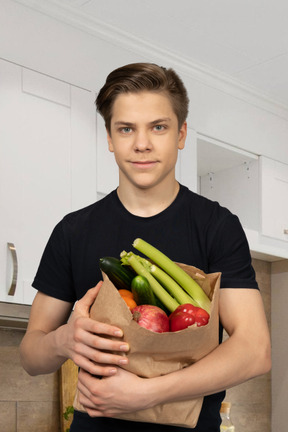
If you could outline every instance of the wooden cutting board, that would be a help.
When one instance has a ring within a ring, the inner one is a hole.
[[[73,403],[77,384],[78,372],[78,368],[72,360],[68,359],[61,367],[59,373],[59,380],[60,402],[60,412],[61,432],[66,432],[70,427],[72,420],[72,415],[69,416],[69,420],[66,420],[63,415],[63,414],[69,406],[73,406]]]

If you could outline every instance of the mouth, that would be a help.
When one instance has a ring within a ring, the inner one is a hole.
[[[135,167],[139,169],[145,169],[153,167],[159,162],[157,161],[131,161],[131,164]]]

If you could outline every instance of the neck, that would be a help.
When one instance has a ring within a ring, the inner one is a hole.
[[[151,189],[132,187],[128,188],[119,186],[117,190],[118,196],[125,208],[131,213],[137,216],[146,217],[154,216],[167,208],[175,199],[180,189],[179,183],[175,180],[169,185],[165,184],[165,187],[158,185]]]

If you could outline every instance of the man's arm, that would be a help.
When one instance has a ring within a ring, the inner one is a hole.
[[[260,292],[255,289],[220,289],[220,319],[229,336],[227,340],[202,359],[191,366],[189,371],[181,370],[178,378],[173,376],[167,377],[167,383],[173,390],[173,385],[179,377],[183,382],[182,389],[178,392],[176,388],[167,398],[172,401],[174,397],[179,400],[189,398],[189,394],[193,397],[203,396],[227,389],[269,371],[271,367],[271,354],[270,337]]]
[[[163,403],[190,399],[215,393],[239,384],[256,376],[269,372],[271,365],[270,338],[261,296],[257,289],[220,289],[220,318],[223,325],[230,337],[205,357],[189,367],[167,375],[150,379],[143,379],[120,369],[117,374],[104,380],[95,380],[84,371],[80,371],[79,378],[80,402],[85,405],[89,414],[93,416],[107,415],[112,416],[125,412],[147,408]],[[125,385],[125,394],[119,391]]]
[[[90,289],[82,299],[77,302],[71,317],[67,323],[73,304],[46,295],[38,291],[32,306],[27,330],[20,347],[20,353],[23,367],[31,375],[50,373],[55,371],[69,358],[73,360],[75,364],[95,375],[110,375],[116,372],[115,365],[122,365],[128,359],[122,354],[128,350],[128,345],[119,340],[112,340],[101,336],[105,335],[122,338],[122,331],[115,327],[95,321],[89,318],[89,311],[100,289],[101,283]],[[110,354],[109,351],[119,351],[119,355]]]

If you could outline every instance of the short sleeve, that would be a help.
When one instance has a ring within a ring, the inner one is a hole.
[[[252,288],[257,289],[258,285],[255,276],[255,272],[252,265],[250,252],[248,242],[244,231],[238,217],[228,212],[225,217],[220,222],[209,246],[210,251],[209,258],[209,268],[210,272],[221,272],[221,288]]]
[[[62,221],[57,224],[52,233],[45,248],[34,280],[32,286],[38,290],[48,295],[64,301],[73,302],[76,300],[75,289],[74,291],[71,266],[69,240],[67,235],[64,230],[63,221]]]

